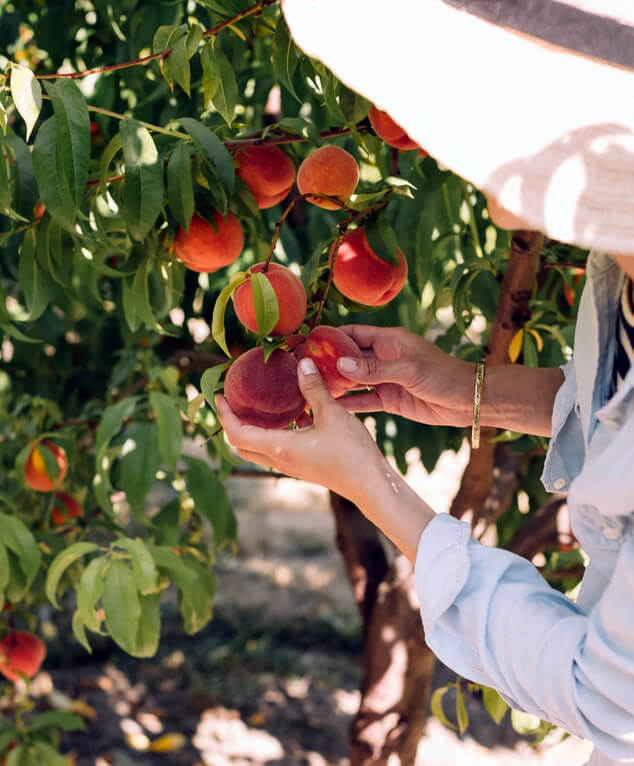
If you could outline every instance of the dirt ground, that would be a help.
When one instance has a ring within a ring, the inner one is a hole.
[[[150,660],[136,661],[102,643],[91,657],[71,638],[53,641],[47,669],[35,682],[34,691],[57,706],[64,706],[67,697],[80,700],[88,717],[86,731],[64,736],[61,749],[74,754],[77,766],[151,766],[344,766],[347,762],[347,729],[358,705],[361,664],[360,622],[334,541],[334,528],[324,489],[285,479],[231,479],[230,492],[239,521],[239,551],[237,557],[222,554],[217,563],[218,590],[213,621],[196,637],[184,636],[178,615],[168,605],[159,655]],[[534,766],[581,766],[587,758],[589,745],[571,737],[559,746],[547,745],[535,751],[512,730],[507,717],[500,728],[491,721],[476,698],[467,701],[472,725],[462,738],[432,718],[419,748],[417,766]],[[437,510],[447,510],[466,458],[466,453],[444,455],[436,472],[429,477],[421,467],[411,469],[411,482]],[[434,685],[446,684],[454,676],[439,664]]]

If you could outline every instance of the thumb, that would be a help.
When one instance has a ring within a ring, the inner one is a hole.
[[[326,408],[335,402],[331,396],[312,359],[306,357],[301,359],[298,365],[298,381],[299,387],[313,413],[314,418],[318,420],[324,416]]]
[[[383,383],[395,383],[405,387],[412,386],[416,372],[414,363],[409,360],[391,360],[385,361],[370,357],[349,358],[340,356],[337,360],[337,369],[340,374],[347,378],[360,383],[371,385]]]

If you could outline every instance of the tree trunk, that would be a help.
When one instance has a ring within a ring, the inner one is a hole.
[[[399,553],[389,564],[380,534],[352,503],[331,492],[331,501],[337,528],[337,540],[363,621],[364,629],[364,672],[359,710],[350,727],[350,766],[387,766],[388,760],[391,766],[413,766],[419,741],[424,733],[435,657],[426,645],[415,591],[413,570],[406,557]]]

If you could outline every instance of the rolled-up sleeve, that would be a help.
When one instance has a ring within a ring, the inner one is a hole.
[[[442,662],[467,679],[496,688],[512,706],[551,721],[578,736],[592,740],[601,753],[623,762],[634,762],[634,540],[630,538],[622,548],[613,576],[602,596],[588,615],[561,593],[550,588],[533,565],[515,554],[480,544],[471,538],[469,525],[441,513],[428,524],[419,541],[415,570],[416,585],[427,643]]]

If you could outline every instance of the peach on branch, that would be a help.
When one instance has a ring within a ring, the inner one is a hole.
[[[420,149],[419,145],[408,136],[405,130],[394,121],[386,112],[379,110],[376,106],[372,106],[368,115],[372,127],[375,133],[387,144],[401,151],[406,151],[416,149]]]
[[[46,646],[40,638],[27,631],[11,631],[0,643],[0,673],[9,680],[15,682],[21,677],[20,672],[30,679],[38,672],[46,656]]]
[[[68,467],[68,462],[65,450],[53,442],[46,439],[34,445],[30,452],[24,467],[24,482],[29,488],[42,492],[52,492],[60,487],[66,475]],[[45,456],[47,452],[57,465],[57,475],[50,475]]]
[[[213,224],[196,214],[191,221],[187,232],[181,226],[177,231],[173,246],[176,256],[190,269],[194,271],[211,273],[234,262],[239,256],[243,248],[244,240],[243,230],[237,218],[230,211],[225,218],[217,211],[213,211]]]
[[[295,347],[294,354],[298,361],[305,357],[309,357],[313,360],[331,395],[335,398],[341,397],[356,384],[339,374],[335,363],[339,357],[347,357],[358,358],[362,357],[362,352],[353,339],[341,330],[330,326],[322,325],[313,329],[306,337],[304,342]]]
[[[391,264],[380,258],[370,245],[363,226],[345,233],[335,260],[333,275],[334,284],[343,295],[359,303],[370,306],[381,306],[386,304],[396,296],[406,282],[408,270],[406,259],[400,249],[396,250],[397,264]]]
[[[281,149],[275,145],[262,144],[258,146],[249,146],[239,150],[234,156],[239,164],[236,173],[246,184],[255,198],[258,208],[263,209],[270,208],[282,201],[289,193],[295,181],[295,167],[291,158]]]
[[[301,325],[305,318],[307,307],[306,293],[303,284],[296,275],[287,268],[278,264],[270,263],[265,273],[277,297],[279,309],[279,318],[270,335],[287,335],[295,332]],[[258,330],[253,293],[253,288],[250,278],[237,288],[233,296],[235,312],[238,318],[243,325],[253,332],[257,334]],[[264,269],[264,263],[258,263],[249,269],[249,273],[262,273]]]
[[[82,509],[77,500],[67,493],[59,492],[55,496],[55,502],[51,514],[51,518],[52,522],[55,526],[59,526],[69,522],[72,519],[81,516],[83,513]]]
[[[257,347],[242,354],[230,367],[225,378],[224,387],[224,395],[235,414],[245,423],[265,428],[278,429],[293,423],[304,411],[306,404],[298,386],[297,377],[297,363],[294,357],[288,352],[276,349],[265,363],[263,348]]]
[[[325,145],[311,152],[304,160],[300,166],[297,177],[298,188],[301,194],[311,193],[331,196],[339,199],[342,203],[350,197],[356,189],[359,179],[359,167],[353,156],[343,149],[334,145]],[[316,197],[307,197],[308,201],[320,207],[327,209],[336,209],[340,207],[333,201]]]

